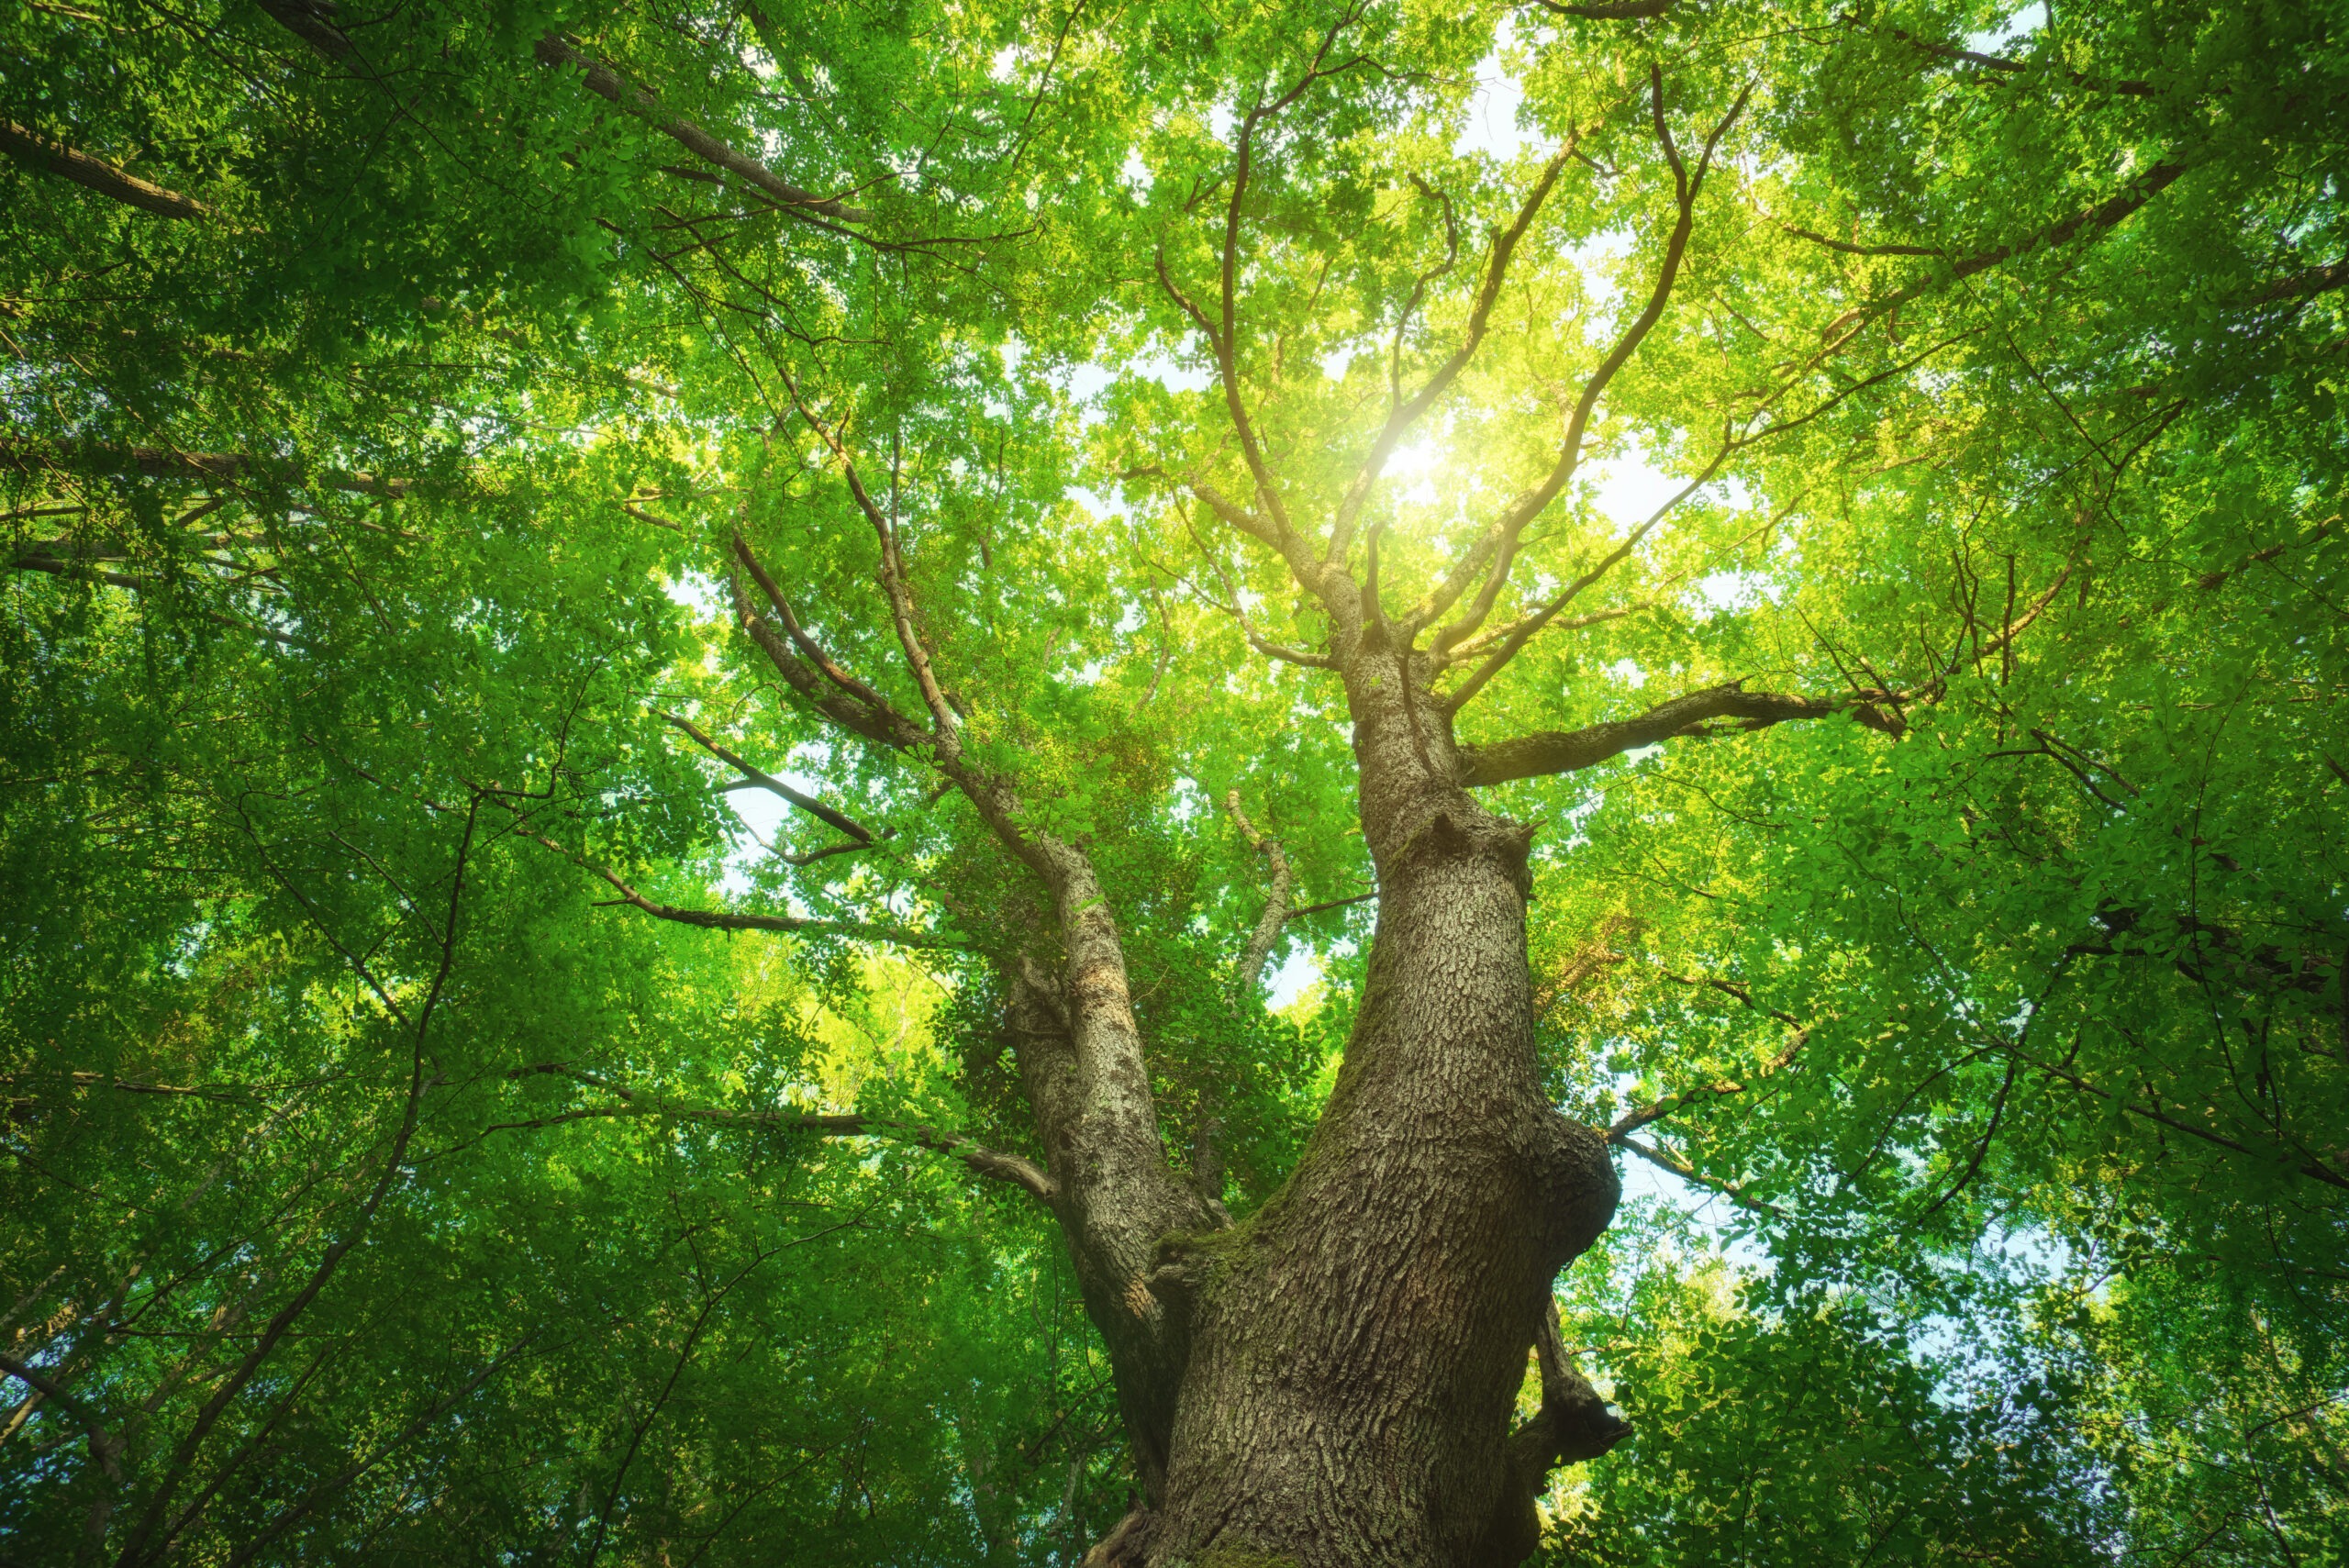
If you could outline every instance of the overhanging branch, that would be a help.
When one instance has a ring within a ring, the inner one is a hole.
[[[661,1100],[559,1062],[513,1069],[507,1076],[516,1079],[542,1074],[560,1076],[618,1096],[619,1105],[580,1107],[529,1120],[497,1124],[496,1130],[551,1126],[575,1120],[635,1118],[666,1118],[726,1128],[803,1131],[825,1137],[871,1137],[909,1143],[952,1156],[978,1173],[1012,1183],[1047,1204],[1055,1196],[1055,1185],[1047,1172],[1023,1157],[999,1152],[961,1134],[918,1123],[848,1114],[739,1110],[685,1106]]]
[[[1484,745],[1464,745],[1460,751],[1467,772],[1461,782],[1467,787],[1487,786],[1515,780],[1581,771],[1630,751],[1675,739],[1731,731],[1752,731],[1784,722],[1824,718],[1845,713],[1869,728],[1898,734],[1897,720],[1880,712],[1876,704],[1897,704],[1900,696],[1886,690],[1828,697],[1745,692],[1736,680],[1668,701],[1631,720],[1600,722],[1571,732],[1545,731]]]
[[[108,162],[9,120],[0,119],[0,150],[22,164],[62,177],[108,199],[171,219],[189,219],[213,217],[213,210],[201,202],[145,181]]]

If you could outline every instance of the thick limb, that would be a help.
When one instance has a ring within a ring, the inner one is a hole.
[[[1572,731],[1544,731],[1483,745],[1462,745],[1463,785],[1471,788],[1586,769],[1624,752],[1678,738],[1764,728],[1778,723],[1849,715],[1871,728],[1897,733],[1896,723],[1875,706],[1899,701],[1898,694],[1883,691],[1824,697],[1746,692],[1738,681],[1670,700],[1632,719],[1598,723]]]

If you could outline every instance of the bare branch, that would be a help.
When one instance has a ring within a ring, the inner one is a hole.
[[[329,0],[257,0],[258,6],[320,55],[338,63],[350,64],[356,57],[355,48],[350,38],[328,19],[337,8]]]
[[[1219,600],[1186,583],[1211,608],[1233,620],[1251,647],[1264,656],[1304,667],[1332,670],[1339,668],[1336,660],[1327,655],[1276,643],[1264,637],[1249,618],[1240,598],[1238,588],[1218,556],[1186,518],[1186,527],[1198,551],[1222,583],[1225,596]]]
[[[1781,224],[1780,228],[1787,234],[1842,253],[1863,256],[1937,256],[1943,253],[1936,248],[1897,244],[1867,245],[1841,241],[1792,225]]]
[[[0,1353],[0,1371],[23,1382],[37,1394],[72,1416],[86,1435],[91,1453],[110,1478],[120,1479],[118,1457],[125,1446],[123,1440],[108,1432],[94,1409],[44,1373]]]
[[[1332,910],[1375,901],[1379,897],[1375,891],[1322,902],[1289,910],[1284,918],[1293,920]]]
[[[1269,104],[1259,101],[1241,120],[1230,194],[1227,204],[1219,262],[1219,330],[1210,327],[1208,334],[1216,357],[1227,410],[1275,539],[1286,556],[1298,541],[1242,397],[1238,361],[1237,283],[1243,204],[1253,165],[1257,128],[1292,106],[1317,82],[1367,62],[1366,57],[1357,55],[1332,66],[1328,60],[1341,32],[1360,16],[1360,6],[1348,6],[1326,30],[1305,72],[1281,97]],[[1195,317],[1205,324],[1205,317],[1186,303]],[[1299,579],[1310,584],[1309,573]],[[1309,560],[1310,550],[1298,549]]]
[[[140,1562],[148,1540],[164,1521],[172,1499],[208,1434],[261,1367],[293,1324],[322,1291],[345,1257],[363,1240],[376,1213],[406,1163],[406,1152],[418,1124],[426,1088],[427,1043],[430,1026],[442,1000],[459,944],[459,914],[484,795],[476,791],[466,811],[462,837],[456,854],[444,917],[436,934],[440,951],[437,967],[415,1022],[404,1112],[383,1168],[349,1229],[328,1246],[303,1285],[266,1325],[235,1371],[221,1379],[161,1472],[164,1478],[131,1531],[119,1559],[124,1564]],[[201,1496],[175,1522],[158,1548],[192,1520],[205,1500]],[[352,959],[353,968],[372,985],[377,984],[362,961]],[[404,1024],[406,1016],[393,1010]]]

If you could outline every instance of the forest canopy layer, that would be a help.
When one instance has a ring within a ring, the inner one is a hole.
[[[1116,1568],[1921,1563],[2340,1565],[2349,1536],[2349,544],[2344,541],[2349,13],[2337,0],[1531,1],[919,0],[663,7],[27,0],[0,19],[0,1563],[1068,1563]]]

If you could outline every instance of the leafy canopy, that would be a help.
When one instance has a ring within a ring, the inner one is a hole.
[[[1497,804],[1535,822],[1533,959],[1553,1093],[1653,1177],[1564,1290],[1567,1338],[1636,1432],[1552,1492],[1557,1562],[2338,1562],[2349,1488],[2349,846],[2342,407],[2345,47],[2339,5],[1630,4],[684,8],[72,5],[14,11],[0,56],[0,507],[10,566],[0,612],[0,1074],[5,1076],[0,1550],[13,1561],[389,1562],[1072,1561],[1119,1516],[1128,1478],[1107,1372],[1051,1222],[1016,1184],[1037,1152],[1003,1003],[1050,902],[923,753],[847,735],[740,628],[756,562],[837,665],[908,714],[927,711],[886,590],[897,573],[969,753],[1095,861],[1119,923],[1171,1155],[1242,1214],[1278,1188],[1331,1081],[1375,917],[1323,610],[1233,512],[1285,510],[1410,611],[1529,494],[1515,563],[1442,683]],[[1735,681],[1803,710],[1669,709]],[[1596,757],[1529,742],[1639,720]]]

